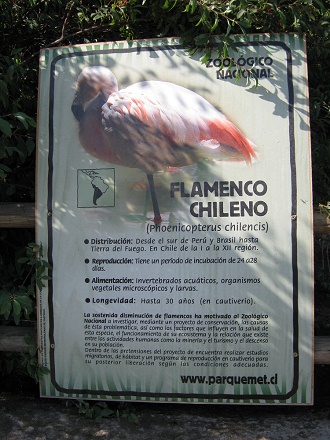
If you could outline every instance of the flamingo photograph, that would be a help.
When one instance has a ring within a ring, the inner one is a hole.
[[[120,90],[114,72],[103,66],[91,66],[83,69],[77,78],[76,91],[71,110],[79,125],[79,140],[84,149],[93,156],[110,164],[139,169],[146,173],[153,207],[155,223],[161,223],[162,219],[154,182],[154,174],[163,170],[191,165],[204,160],[225,160],[240,161],[250,164],[256,156],[254,144],[246,138],[237,126],[208,101],[198,94],[188,89],[170,82],[158,81],[141,81]]]

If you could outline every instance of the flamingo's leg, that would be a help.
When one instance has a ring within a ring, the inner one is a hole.
[[[162,222],[162,219],[160,213],[155,186],[154,181],[153,174],[147,174],[152,202],[154,211],[154,215],[155,215],[154,219],[154,223],[158,224]]]

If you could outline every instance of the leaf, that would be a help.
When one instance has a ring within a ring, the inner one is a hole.
[[[37,373],[38,373],[38,378],[40,378],[45,375],[50,373],[50,371],[47,367],[43,366],[39,366]]]
[[[140,421],[137,415],[136,415],[132,413],[133,414],[129,414],[128,419],[130,423],[139,424],[140,422]]]
[[[14,65],[10,65],[7,70],[7,74],[8,78],[10,81],[10,83],[13,79],[14,71]]]
[[[315,4],[316,2],[322,12],[324,12],[326,10],[324,5],[323,2],[324,1],[318,0],[314,0]]]
[[[34,374],[34,370],[33,366],[29,363],[27,363],[27,370],[30,376],[33,376]]]
[[[39,368],[39,372],[42,374],[49,374],[50,372],[49,368],[48,368],[44,366],[40,366]]]
[[[5,81],[1,80],[0,81],[0,91],[6,94],[8,94],[8,90],[7,83]]]
[[[16,114],[15,117],[23,124],[26,129],[28,129],[28,124],[26,120],[23,116]]]
[[[196,45],[201,46],[206,46],[208,44],[209,40],[209,34],[206,34],[205,33],[198,35],[195,39],[195,41]]]
[[[286,24],[286,16],[283,12],[283,11],[279,9],[278,12],[278,13],[280,17],[281,23],[283,28],[285,28]]]
[[[114,413],[114,411],[109,408],[105,408],[105,410],[104,408],[100,414],[101,417],[108,417],[109,415],[113,415]]]
[[[190,4],[191,7],[190,12],[191,16],[194,13],[197,7],[197,0],[190,0],[189,4]]]
[[[2,118],[0,118],[0,129],[5,135],[5,136],[10,138],[12,136],[12,132],[10,124],[5,120]]]
[[[6,315],[7,313],[9,317],[9,315],[12,307],[11,306],[11,302],[9,297],[9,300],[2,303],[0,310],[0,314]]]
[[[228,36],[230,34],[231,30],[231,24],[228,20],[227,22],[227,27],[226,36]]]
[[[29,125],[33,127],[37,127],[36,126],[35,120],[23,112],[16,112],[14,115],[24,126],[27,130]]]
[[[50,269],[53,267],[45,260],[41,260],[41,262],[46,268]]]
[[[225,59],[228,57],[228,46],[225,44],[224,43],[222,54],[222,58]],[[229,64],[228,68],[229,70],[232,66],[232,61],[231,59],[230,66]]]
[[[36,269],[36,273],[37,277],[41,277],[41,276],[45,271],[46,270],[45,266],[40,266]]]
[[[42,290],[44,286],[45,288],[45,286],[40,279],[37,279],[36,282],[38,288],[41,293]]]
[[[19,325],[20,321],[20,315],[18,315],[14,314],[13,317],[14,317],[14,321],[16,325]]]
[[[3,164],[0,164],[0,169],[1,169],[5,172],[11,172],[11,169],[7,166]]]
[[[165,0],[165,1],[161,7],[161,9],[165,10],[169,12],[173,10],[177,4],[178,0]]]
[[[207,18],[207,14],[208,15],[206,11],[203,11],[203,13],[200,19],[196,25],[195,25],[196,27],[205,22]]]
[[[16,299],[12,301],[13,311],[14,314],[16,315],[20,315],[21,310],[21,306],[19,302]]]
[[[27,257],[22,257],[17,260],[19,263],[23,264],[29,261],[30,259]]]
[[[17,294],[16,299],[20,304],[22,306],[31,310],[32,310],[32,302],[30,298],[28,296],[24,295],[18,295]]]
[[[217,27],[219,23],[219,20],[217,14],[215,20],[215,21],[210,31],[211,32],[213,32]]]
[[[239,19],[243,16],[246,11],[245,9],[241,9],[238,13],[237,15],[237,19]]]
[[[28,139],[26,142],[26,146],[28,155],[30,155],[35,149],[35,143],[32,139]]]
[[[243,27],[249,29],[247,28],[251,28],[251,23],[245,20],[240,20],[239,23],[240,27]]]
[[[211,55],[212,51],[208,51],[200,58],[200,62],[203,64],[205,64],[211,57]]]

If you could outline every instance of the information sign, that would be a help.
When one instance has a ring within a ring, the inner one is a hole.
[[[202,64],[198,55],[190,57],[177,39],[168,39],[107,43],[47,49],[41,52],[38,127],[38,173],[37,234],[51,266],[48,285],[38,293],[40,362],[51,370],[41,381],[41,395],[53,397],[174,402],[294,404],[312,404],[312,318],[313,314],[312,285],[311,173],[305,41],[296,35],[252,35],[248,41],[239,36],[235,37],[238,49],[225,59],[218,58],[215,51],[208,63]]]

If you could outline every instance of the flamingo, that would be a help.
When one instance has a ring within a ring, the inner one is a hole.
[[[154,222],[158,224],[162,221],[153,178],[154,173],[169,167],[178,167],[190,165],[204,159],[216,159],[222,157],[223,153],[235,160],[242,160],[249,164],[256,155],[254,146],[227,117],[205,99],[196,93],[173,83],[158,81],[148,81],[138,82],[118,91],[118,82],[112,71],[102,65],[83,68],[77,79],[75,96],[71,108],[73,113],[79,124],[79,140],[84,149],[90,154],[106,162],[142,170],[147,174],[154,213]]]

